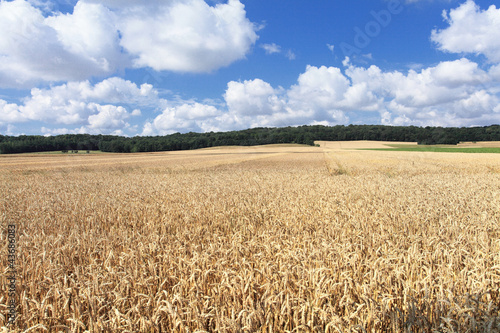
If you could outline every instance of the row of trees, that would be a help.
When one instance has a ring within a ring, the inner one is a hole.
[[[315,140],[336,141],[361,140],[390,141],[417,142],[421,144],[456,144],[462,141],[500,141],[500,125],[495,125],[483,127],[460,128],[368,125],[341,125],[332,127],[316,125],[308,126],[277,128],[255,128],[241,131],[198,133],[174,134],[165,136],[145,137],[125,137],[105,135],[93,135],[85,134],[50,136],[0,136],[0,153],[4,154],[15,153],[67,150],[100,150],[106,152],[143,152],[185,150],[218,146],[237,145],[244,146],[283,143],[293,143],[313,145]]]

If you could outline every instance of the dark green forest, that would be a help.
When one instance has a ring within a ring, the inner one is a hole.
[[[51,136],[6,136],[0,135],[0,154],[52,151],[87,150],[100,150],[104,152],[113,152],[122,153],[184,150],[233,145],[244,146],[285,143],[292,143],[314,145],[315,140],[334,141],[365,140],[415,142],[422,144],[455,144],[466,141],[500,141],[500,125],[494,125],[482,127],[464,127],[460,128],[444,127],[389,126],[377,125],[352,125],[324,126],[317,125],[313,126],[286,127],[282,128],[256,128],[238,131],[221,132],[174,134],[164,136],[144,137],[126,137],[106,135],[74,134]]]

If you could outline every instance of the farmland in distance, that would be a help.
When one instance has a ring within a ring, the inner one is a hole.
[[[187,151],[132,154],[94,154],[56,155],[28,154],[0,156],[1,268],[7,267],[7,224],[16,224],[17,321],[10,331],[63,332],[396,332],[496,332],[500,331],[500,155],[426,152],[422,151],[372,151],[359,148],[389,148],[385,142],[321,142],[319,147],[284,145],[215,148]],[[0,327],[7,331],[8,294],[6,269],[0,275]]]

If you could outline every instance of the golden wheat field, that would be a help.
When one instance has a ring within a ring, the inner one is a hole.
[[[0,156],[1,279],[0,290],[0,328],[14,332],[500,332],[500,155],[420,152],[362,151],[359,143],[322,143],[320,147],[284,145],[215,148],[192,151],[133,154],[50,155],[46,154]],[[9,311],[7,225],[16,225],[16,322],[7,328]]]

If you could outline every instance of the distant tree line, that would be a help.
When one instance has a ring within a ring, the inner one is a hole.
[[[173,134],[164,136],[134,137],[126,137],[106,135],[94,135],[84,134],[49,136],[32,136],[22,135],[17,137],[0,135],[0,154],[49,151],[100,150],[106,152],[118,152],[122,153],[185,150],[230,145],[245,146],[284,143],[293,143],[313,145],[315,140],[334,141],[365,140],[415,142],[422,144],[456,144],[462,141],[500,141],[500,125],[493,125],[484,127],[458,128],[369,125],[327,126],[315,125],[307,126],[276,128],[256,128],[238,131],[220,132]]]

